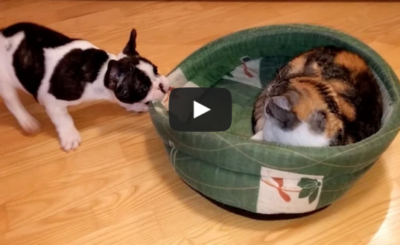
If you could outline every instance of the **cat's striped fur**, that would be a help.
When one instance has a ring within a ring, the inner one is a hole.
[[[364,60],[357,54],[341,49],[333,47],[321,47],[302,54],[290,61],[288,65],[280,69],[275,79],[262,91],[255,104],[253,112],[253,129],[256,134],[263,131],[263,140],[293,145],[314,146],[330,146],[343,145],[357,142],[366,138],[378,131],[381,126],[381,121],[383,110],[382,96],[376,79]]]

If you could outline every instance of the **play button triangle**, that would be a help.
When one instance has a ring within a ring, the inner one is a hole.
[[[207,107],[195,101],[193,101],[193,108],[194,112],[193,119],[194,119],[206,113],[207,112],[211,110]]]

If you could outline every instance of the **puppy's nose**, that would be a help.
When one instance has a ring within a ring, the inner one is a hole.
[[[164,93],[166,93],[166,91],[165,91],[163,83],[160,83],[159,86],[160,90]]]

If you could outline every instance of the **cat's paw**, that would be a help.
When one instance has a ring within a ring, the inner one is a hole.
[[[77,130],[77,129],[73,127],[71,128],[65,129],[60,131],[59,134],[60,141],[60,145],[63,150],[67,152],[74,150],[76,150],[79,146],[81,142],[81,138],[80,134]]]
[[[251,139],[254,140],[258,141],[262,141],[264,140],[263,131],[259,131],[259,132],[252,136]]]
[[[19,120],[19,122],[21,126],[26,133],[30,135],[40,132],[40,125],[38,121],[33,117],[31,115],[27,114],[23,119]]]

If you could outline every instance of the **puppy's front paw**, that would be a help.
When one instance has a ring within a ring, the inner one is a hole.
[[[24,131],[28,134],[35,134],[39,132],[40,130],[40,125],[37,120],[33,117],[31,115],[27,114],[23,119],[19,121],[20,124]]]
[[[79,132],[75,129],[77,128],[68,128],[70,129],[65,129],[60,131],[59,135],[60,139],[60,144],[62,149],[67,152],[74,150],[78,148],[81,142],[81,138]]]

